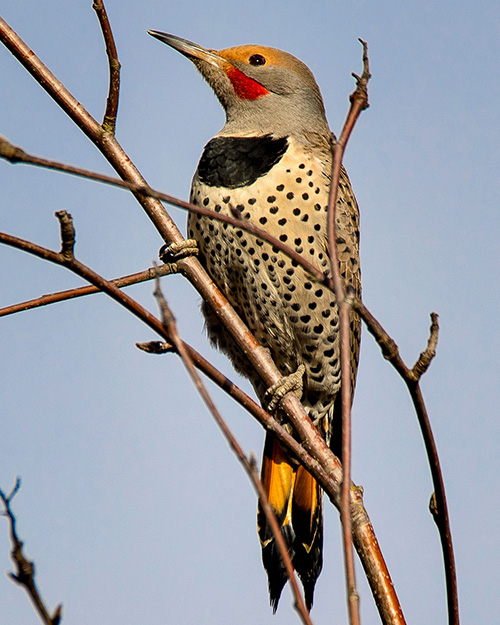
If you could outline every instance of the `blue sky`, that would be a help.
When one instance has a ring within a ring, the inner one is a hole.
[[[354,83],[349,73],[361,70],[359,36],[369,42],[371,63],[370,106],[357,125],[344,160],[361,208],[364,301],[398,343],[409,365],[425,346],[431,310],[440,313],[441,332],[437,358],[422,382],[445,474],[457,561],[463,623],[491,622],[500,610],[497,588],[499,489],[498,279],[500,95],[496,78],[500,36],[500,7],[497,2],[277,2],[163,3],[108,0],[107,4],[123,68],[117,138],[151,184],[185,199],[203,144],[223,125],[223,113],[210,90],[187,60],[146,35],[147,28],[172,32],[213,49],[256,42],[290,51],[309,65],[321,87],[332,129],[340,131]],[[131,316],[101,295],[1,318],[0,486],[7,490],[19,474],[24,482],[14,504],[28,555],[36,561],[39,583],[49,606],[63,601],[66,623],[275,623],[294,622],[287,590],[276,616],[271,616],[256,530],[254,494],[175,357],[146,356],[133,343],[155,337]],[[432,488],[423,448],[407,391],[365,331],[354,411],[353,478],[365,487],[365,501],[409,623],[445,623],[444,583],[437,535],[427,508]],[[67,209],[75,218],[78,257],[108,278],[137,271],[150,265],[162,243],[138,205],[125,192],[54,173],[0,162],[0,229],[57,249],[58,228],[53,211]],[[2,8],[2,15],[95,117],[102,118],[107,90],[107,64],[92,3],[20,0]],[[111,171],[97,151],[6,50],[0,48],[0,132],[27,151],[105,172]],[[80,284],[71,274],[14,250],[0,248],[0,306]],[[313,618],[316,623],[346,623],[338,514],[326,509],[325,566],[317,586]],[[229,364],[206,344],[197,293],[178,276],[164,281],[164,291],[177,315],[182,336],[235,379]],[[264,434],[256,423],[215,388],[212,394],[245,449],[260,454]],[[6,624],[38,622],[24,594],[5,577],[0,580],[0,603]],[[361,571],[359,576],[363,622],[369,625],[379,620]],[[156,311],[149,283],[128,290],[149,309]],[[7,529],[0,522],[0,570],[9,571]],[[169,208],[174,220],[184,229],[185,213]]]

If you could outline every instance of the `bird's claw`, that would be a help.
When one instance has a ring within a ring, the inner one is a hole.
[[[198,255],[199,250],[197,241],[193,239],[187,239],[179,242],[167,244],[160,248],[159,255],[160,260],[166,264],[174,262],[191,255]]]
[[[305,372],[305,367],[302,363],[295,372],[280,379],[267,390],[265,396],[270,398],[268,405],[268,412],[274,412],[288,392],[292,391],[300,398],[302,397],[303,385],[303,376]]]

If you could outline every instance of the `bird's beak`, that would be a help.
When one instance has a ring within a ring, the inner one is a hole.
[[[227,63],[225,59],[218,55],[215,51],[204,48],[188,40],[169,34],[153,30],[148,30],[147,33],[173,48],[192,60],[195,59],[200,59],[218,68]]]

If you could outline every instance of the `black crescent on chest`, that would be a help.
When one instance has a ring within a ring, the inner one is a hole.
[[[288,138],[273,138],[270,134],[258,137],[217,137],[208,142],[205,147],[198,166],[197,173],[200,181],[210,187],[236,188],[250,185],[258,179],[268,173],[273,166],[278,163],[288,148]]]

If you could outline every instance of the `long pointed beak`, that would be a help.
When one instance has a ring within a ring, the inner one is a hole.
[[[188,40],[169,34],[160,31],[148,30],[147,33],[154,37],[178,51],[182,54],[192,59],[195,58],[203,60],[219,68],[227,61],[213,51],[204,48]]]

